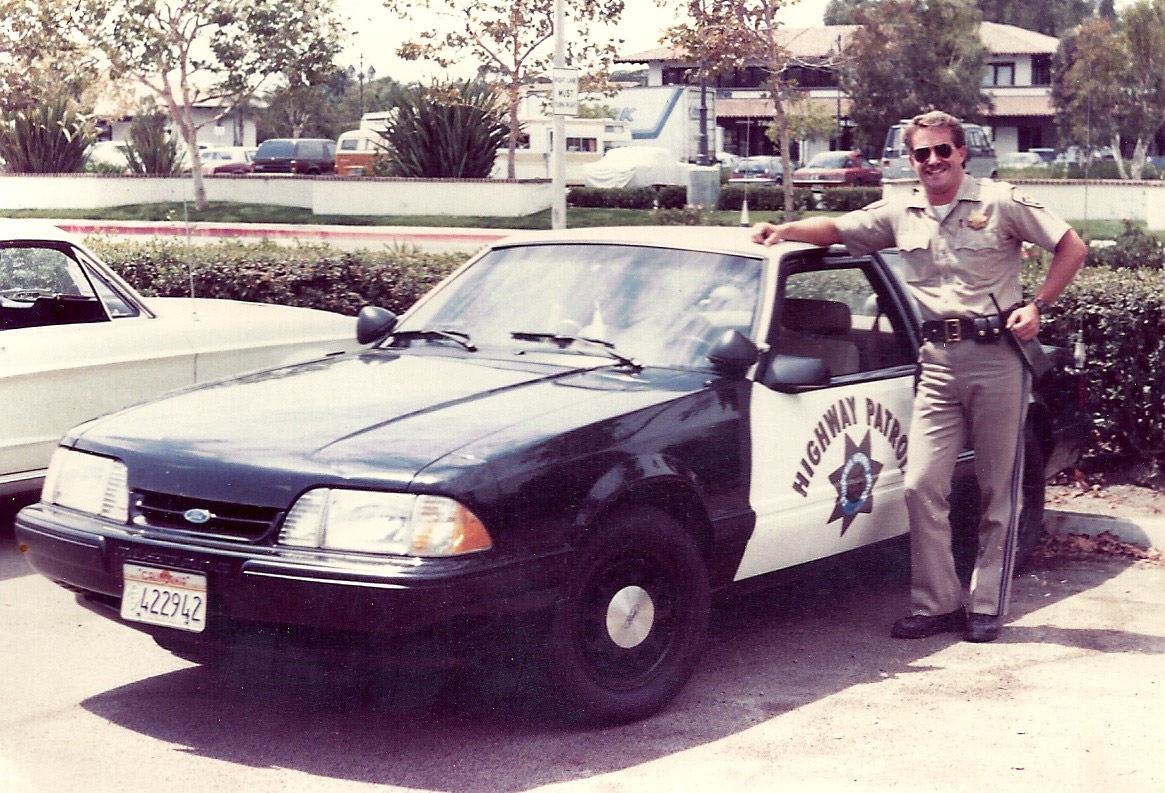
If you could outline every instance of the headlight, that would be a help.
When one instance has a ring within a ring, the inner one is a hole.
[[[345,551],[421,556],[450,556],[484,550],[492,547],[492,541],[481,521],[466,508],[454,500],[437,496],[318,488],[306,492],[296,501],[284,522],[279,539],[282,545]]]
[[[53,454],[43,485],[41,499],[45,502],[103,517],[109,520],[124,523],[128,520],[128,502],[127,467],[119,461],[110,458],[59,448]]]

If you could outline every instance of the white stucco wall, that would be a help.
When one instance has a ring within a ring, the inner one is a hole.
[[[1165,180],[1135,182],[1067,180],[1030,180],[1016,179],[1011,181],[1034,199],[1039,201],[1065,219],[1071,221],[1098,219],[1143,221],[1151,230],[1165,230]],[[885,181],[882,194],[888,198],[912,190],[918,181],[905,179]]]
[[[457,180],[357,179],[330,177],[248,176],[206,178],[207,200],[310,208],[315,214],[350,215],[381,215],[385,214],[523,216],[551,207],[551,183],[547,180]],[[0,209],[89,209],[122,205],[195,200],[191,177],[133,177],[94,175],[16,175],[0,174]]]

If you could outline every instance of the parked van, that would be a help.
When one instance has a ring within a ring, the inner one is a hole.
[[[997,173],[997,165],[995,152],[991,143],[989,129],[976,124],[963,123],[967,153],[967,158],[963,169],[972,176],[996,178]],[[892,179],[917,179],[908,157],[904,134],[911,120],[903,119],[889,129],[886,136],[881,164],[883,180]]]
[[[289,173],[305,175],[330,174],[334,172],[336,143],[330,139],[296,139],[280,138],[264,140],[259,146],[253,158],[253,172],[257,174],[272,173]]]
[[[335,173],[340,176],[361,176],[371,174],[373,164],[377,156],[384,151],[380,134],[366,128],[362,128],[342,133],[337,140],[335,164]]]

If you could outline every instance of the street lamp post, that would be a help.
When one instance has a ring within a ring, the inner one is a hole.
[[[347,73],[349,77],[357,77],[359,88],[359,100],[360,116],[362,119],[365,112],[364,87],[365,77],[371,82],[374,79],[376,71],[374,67],[370,65],[366,72],[363,62],[363,56],[362,52],[359,56],[360,67],[358,72],[354,66],[348,66]]]

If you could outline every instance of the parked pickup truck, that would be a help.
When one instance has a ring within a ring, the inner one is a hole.
[[[896,274],[894,254],[856,256],[795,243],[756,246],[744,229],[584,229],[511,238],[488,247],[399,318],[377,308],[362,311],[356,331],[365,350],[190,388],[80,425],[66,434],[50,465],[41,502],[19,512],[15,532],[34,568],[78,593],[80,602],[141,631],[181,657],[212,664],[241,651],[297,659],[341,652],[382,659],[420,641],[445,657],[464,654],[495,625],[515,626],[571,715],[602,724],[642,717],[666,705],[690,677],[706,637],[712,596],[797,573],[907,533],[902,474],[909,463],[919,317]],[[1022,549],[1029,552],[1041,527],[1045,475],[1076,459],[1088,434],[1076,376],[1062,351],[1052,351],[1056,366],[1036,389],[1028,426]],[[957,524],[973,521],[973,480],[968,450],[955,473]]]

